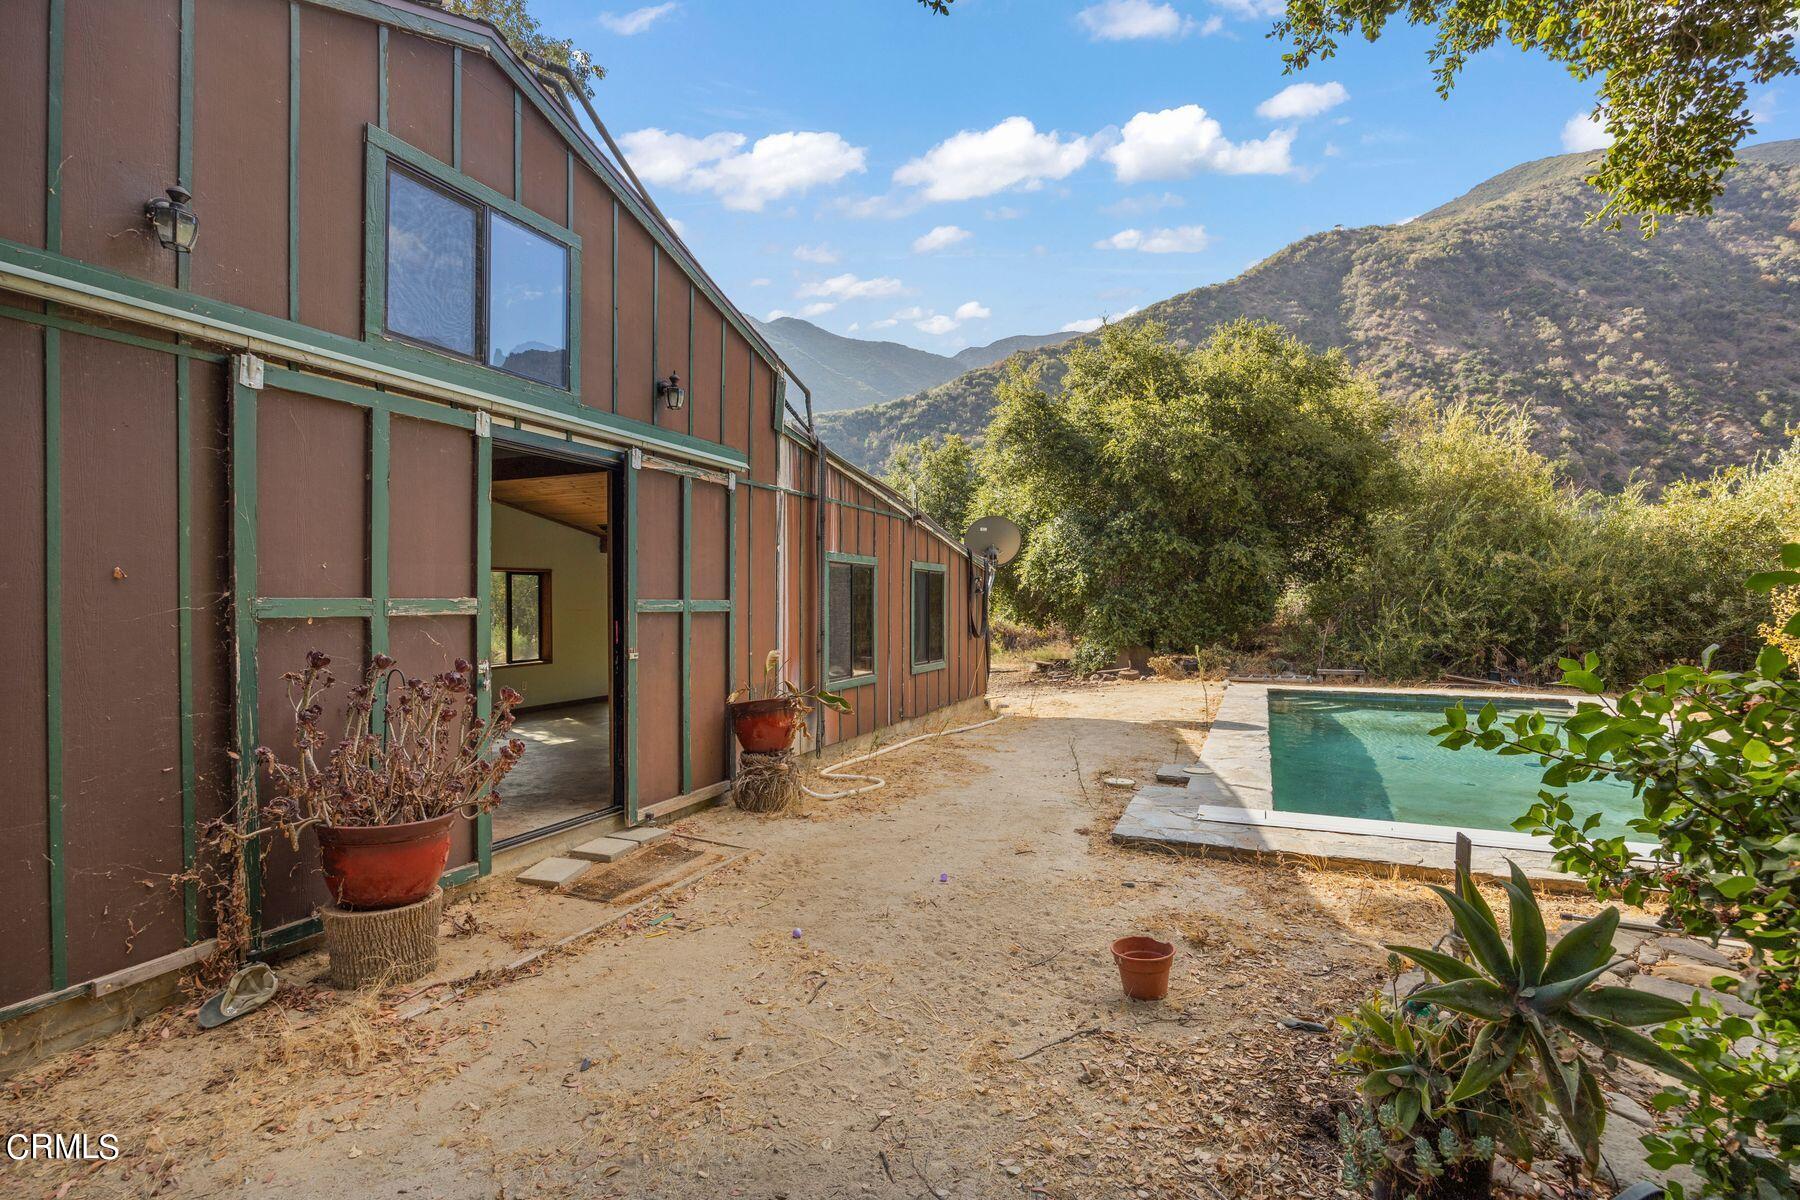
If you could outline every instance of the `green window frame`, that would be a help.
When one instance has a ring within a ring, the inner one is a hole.
[[[947,568],[944,564],[914,560],[911,564],[908,597],[911,671],[914,675],[945,669],[947,665],[948,645],[950,633],[950,611]],[[929,614],[921,604],[920,587],[924,585],[927,605],[933,580],[936,585],[939,622],[937,653],[931,654]]]
[[[490,585],[492,598],[489,649],[494,668],[550,664],[552,660],[551,633],[551,571],[543,569],[496,568],[490,569]],[[519,656],[517,642],[519,627],[515,618],[520,604],[535,605],[537,644],[535,655]],[[531,580],[530,588],[522,588],[519,583],[524,580]]]
[[[880,595],[878,562],[874,557],[829,552],[826,556],[826,591],[824,607],[824,636],[826,648],[826,686],[834,690],[843,690],[876,684],[880,676],[879,611]],[[867,652],[866,660],[858,652],[859,640],[855,625],[855,600],[859,580],[865,580],[868,595],[866,640]],[[845,611],[834,616],[839,592],[836,581],[844,578]],[[838,641],[834,636],[834,628],[844,634],[844,655],[840,658]]]
[[[558,393],[580,395],[582,243],[577,234],[412,146],[377,126],[367,126],[363,340],[403,346],[470,365]],[[475,352],[471,355],[389,330],[387,316],[388,274],[389,169],[393,169],[476,209]],[[566,252],[564,341],[567,347],[566,378],[559,384],[490,364],[490,309],[493,274],[488,259],[496,218],[503,218],[562,247]]]

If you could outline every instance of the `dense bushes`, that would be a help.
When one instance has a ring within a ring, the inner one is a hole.
[[[1669,661],[1690,660],[1717,642],[1725,661],[1746,662],[1759,644],[1758,627],[1769,619],[1768,599],[1743,592],[1740,581],[1800,527],[1800,446],[1760,466],[1704,482],[1675,484],[1654,500],[1637,488],[1612,497],[1561,486],[1551,465],[1531,448],[1532,425],[1520,413],[1482,414],[1460,406],[1441,413],[1414,411],[1395,440],[1402,482],[1370,528],[1364,546],[1334,573],[1304,588],[1299,623],[1287,631],[1331,659],[1353,661],[1380,676],[1403,679],[1450,671],[1550,671],[1558,658],[1594,651],[1612,672],[1641,675]]]

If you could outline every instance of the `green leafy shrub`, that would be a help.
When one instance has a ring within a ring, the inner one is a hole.
[[[1112,667],[1117,661],[1117,652],[1110,649],[1102,643],[1091,640],[1083,640],[1076,647],[1071,664],[1073,671],[1079,675],[1090,675],[1097,671]]]

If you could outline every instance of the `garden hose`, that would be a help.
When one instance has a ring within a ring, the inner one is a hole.
[[[819,793],[801,784],[801,791],[810,798],[821,800],[835,800],[874,791],[886,786],[886,781],[880,777],[848,773],[845,768],[892,752],[921,741],[971,731],[995,724],[1010,714],[1003,713],[984,721],[956,728],[918,735],[871,752],[836,763],[819,771],[819,778],[843,782],[864,781],[864,785],[836,793]]]

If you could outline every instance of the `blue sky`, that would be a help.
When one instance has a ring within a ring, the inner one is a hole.
[[[608,69],[595,104],[662,206],[738,306],[758,317],[789,312],[848,335],[888,339],[944,353],[1009,335],[1079,327],[1235,274],[1295,239],[1324,228],[1404,221],[1516,163],[1594,144],[1595,129],[1582,127],[1595,93],[1546,61],[1499,48],[1473,61],[1447,102],[1433,92],[1425,33],[1397,25],[1375,45],[1357,41],[1300,76],[1283,76],[1280,47],[1266,37],[1273,0],[959,0],[951,17],[933,16],[911,0],[661,0],[650,4],[539,0],[532,6],[549,31],[577,39]],[[1761,138],[1800,136],[1800,86],[1757,91]]]

